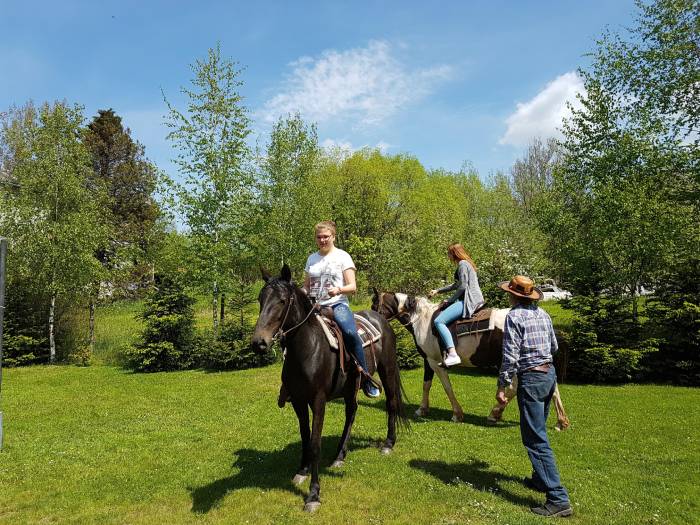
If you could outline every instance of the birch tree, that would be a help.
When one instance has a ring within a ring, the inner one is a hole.
[[[60,102],[52,105],[45,104],[39,108],[35,118],[25,122],[22,149],[30,153],[16,157],[12,170],[11,177],[15,185],[13,191],[2,193],[3,213],[0,217],[3,229],[12,240],[14,246],[12,264],[13,270],[20,278],[33,283],[37,290],[45,291],[48,301],[48,333],[50,363],[56,361],[56,310],[58,301],[84,294],[90,284],[100,280],[101,266],[93,254],[104,241],[106,231],[102,221],[95,190],[88,189],[88,178],[91,171],[89,154],[81,142],[82,108]]]
[[[219,316],[218,301],[223,301],[230,282],[245,267],[248,254],[247,231],[250,225],[250,210],[252,206],[254,177],[250,168],[250,152],[246,139],[250,133],[250,121],[239,90],[243,84],[240,78],[242,72],[235,63],[221,56],[220,45],[208,51],[206,59],[196,61],[191,67],[194,77],[189,88],[180,88],[187,102],[186,110],[181,111],[163,95],[169,111],[165,121],[171,130],[167,137],[177,152],[175,160],[184,179],[183,184],[176,185],[177,209],[187,225],[191,239],[191,273],[193,282],[211,294],[213,329],[218,332]]]

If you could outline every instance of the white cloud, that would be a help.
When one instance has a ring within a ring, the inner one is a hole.
[[[434,86],[451,75],[451,67],[444,65],[426,69],[409,70],[393,55],[390,45],[383,41],[371,41],[366,48],[351,49],[346,51],[326,50],[318,58],[304,57],[290,64],[292,71],[284,83],[280,92],[265,103],[260,115],[265,121],[272,122],[282,115],[299,111],[304,118],[320,123],[335,119],[350,119],[362,125],[377,124],[394,114],[401,108],[427,95]]]
[[[321,147],[328,151],[333,152],[337,152],[343,155],[349,155],[353,153],[358,148],[354,148],[351,142],[347,141],[337,141],[333,139],[326,139],[321,142]]]
[[[530,101],[517,104],[516,111],[506,119],[507,130],[498,143],[519,146],[527,145],[534,138],[561,137],[560,129],[564,119],[571,115],[567,102],[576,107],[580,107],[580,103],[576,97],[577,93],[585,93],[584,83],[576,72],[568,72],[558,77],[551,82]]]
[[[372,146],[365,144],[358,147],[353,145],[351,142],[342,140],[336,140],[328,138],[321,142],[321,147],[331,152],[336,152],[342,155],[350,155],[355,152],[365,148],[378,149],[382,154],[386,154],[391,147],[394,147],[390,144],[380,140],[376,145]]]

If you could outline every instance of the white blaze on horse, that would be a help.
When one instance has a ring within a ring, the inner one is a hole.
[[[375,290],[372,305],[372,309],[380,313],[389,320],[396,319],[412,334],[417,348],[424,358],[424,379],[421,405],[416,412],[416,416],[426,416],[429,411],[429,397],[433,375],[437,374],[450,401],[453,412],[452,421],[461,422],[464,418],[464,412],[454,394],[447,370],[439,365],[443,359],[437,336],[433,333],[433,319],[439,305],[432,302],[426,298],[391,292],[380,293]],[[461,367],[500,367],[502,356],[503,329],[508,309],[492,309],[490,317],[490,329],[466,334],[456,338],[456,350],[461,359]],[[494,424],[501,420],[504,411],[510,401],[516,395],[517,377],[506,391],[507,402],[503,405],[496,403],[487,417],[487,423]],[[553,398],[557,419],[556,430],[563,430],[570,425],[557,385]],[[561,350],[554,359],[558,361],[563,357]],[[562,371],[563,365],[558,366],[555,362],[558,374]]]

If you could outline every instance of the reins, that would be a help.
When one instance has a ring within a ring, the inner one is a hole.
[[[281,323],[277,331],[273,336],[272,341],[280,340],[288,334],[299,327],[304,324],[315,310],[315,306],[312,306],[309,312],[303,320],[299,323],[292,327],[287,330],[283,330],[284,324],[285,324],[293,303],[295,302],[296,296],[293,289],[290,296],[290,300]]]
[[[397,313],[385,319],[389,322],[393,320],[397,320],[403,327],[408,327],[412,325],[410,318],[410,313],[406,312],[397,312]],[[381,313],[381,310],[384,306],[384,298],[385,292],[381,292],[379,296],[379,303],[376,311]],[[399,317],[403,315],[408,315],[409,319],[408,323],[404,323]]]

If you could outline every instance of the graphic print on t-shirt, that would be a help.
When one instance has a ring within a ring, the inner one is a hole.
[[[333,275],[338,273],[342,274],[342,265],[338,262],[325,261],[322,266],[316,265],[314,266],[315,273],[309,275],[310,285],[310,295],[320,301],[326,300],[330,298],[329,289],[334,286],[333,281]]]

